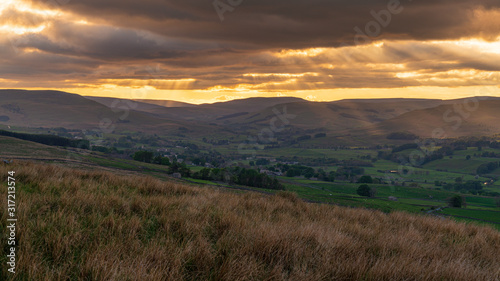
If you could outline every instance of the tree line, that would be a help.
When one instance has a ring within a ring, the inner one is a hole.
[[[75,148],[88,149],[90,148],[90,144],[89,140],[79,139],[71,139],[63,137],[52,135],[37,134],[19,133],[2,130],[0,130],[0,136],[6,136],[20,139],[30,141],[47,145],[52,146],[73,147]]]
[[[192,174],[192,178],[198,179],[225,182],[254,187],[278,190],[284,190],[284,187],[277,179],[266,174],[261,173],[256,170],[237,167],[231,168],[204,168],[201,170]]]

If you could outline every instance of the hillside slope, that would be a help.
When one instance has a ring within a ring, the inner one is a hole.
[[[17,237],[23,244],[18,249],[17,273],[13,277],[6,272],[6,266],[2,267],[0,280],[270,280],[498,280],[500,276],[500,233],[490,228],[427,217],[398,213],[385,214],[381,212],[305,203],[288,193],[270,196],[249,193],[242,195],[209,188],[202,188],[161,181],[150,177],[117,175],[100,171],[82,171],[50,165],[17,162],[11,166],[0,165],[0,181],[6,182],[8,170],[16,170],[18,221],[22,228]],[[7,212],[1,212],[0,229],[6,230]],[[0,262],[6,264],[6,247],[0,247]],[[6,205],[7,189],[1,189],[0,204]]]
[[[187,107],[175,107],[160,109],[149,111],[159,116],[171,118],[176,118],[182,120],[194,120],[206,122],[215,122],[227,119],[233,116],[250,116],[254,113],[271,106],[275,106],[280,104],[300,102],[304,102],[303,99],[292,97],[277,97],[273,98],[251,98],[235,100],[210,104],[203,104]]]
[[[42,127],[46,128],[61,127],[73,129],[104,130],[112,128],[116,131],[132,131],[157,132],[167,133],[172,131],[176,132],[179,127],[188,127],[195,131],[201,132],[218,130],[213,126],[153,115],[149,113],[139,111],[122,103],[114,110],[103,104],[111,101],[106,99],[101,100],[102,103],[74,94],[56,91],[0,90],[0,123],[5,125],[27,127]],[[147,105],[152,107],[163,108],[159,106]]]
[[[3,136],[0,136],[0,158],[7,159],[11,157],[31,157],[55,159],[67,158],[70,152],[66,149],[64,149],[57,147],[53,147],[29,141],[22,140],[15,138]]]
[[[414,110],[438,106],[445,101],[439,100],[415,100],[409,99],[395,100],[387,99],[389,100],[357,101],[319,102],[299,102],[275,105],[254,113],[244,116],[240,116],[223,120],[224,124],[238,127],[243,125],[256,127],[263,126],[268,126],[271,118],[275,116],[275,111],[282,112],[286,106],[286,113],[297,116],[290,121],[290,126],[305,129],[322,129],[328,132],[335,132],[372,125],[401,115],[410,112]]]
[[[159,105],[153,103],[141,102],[142,101],[124,99],[105,97],[93,97],[85,96],[84,98],[95,101],[107,107],[117,107],[126,105],[133,109],[137,111],[150,112],[154,110],[161,109],[165,108],[165,106]],[[169,101],[164,101],[167,102]]]
[[[119,117],[123,115],[123,111],[114,112],[104,105],[75,94],[55,91],[33,91],[11,90],[0,90],[0,115],[8,116],[9,120],[3,123],[9,125],[31,127],[58,127],[88,129],[94,128],[98,128],[101,120],[107,118],[117,123]],[[156,120],[148,116],[131,110],[124,120],[132,120],[136,126],[145,125],[157,125],[168,122],[164,120]],[[134,126],[134,124],[127,124],[127,126]]]
[[[374,135],[380,134],[384,135],[390,132],[408,131],[422,137],[432,137],[435,130],[444,132],[443,136],[450,137],[475,136],[492,135],[500,133],[500,99],[489,99],[476,102],[465,106],[462,100],[457,100],[452,104],[446,104],[431,108],[417,110],[403,114],[370,127],[365,128],[360,134],[364,134],[368,133]]]

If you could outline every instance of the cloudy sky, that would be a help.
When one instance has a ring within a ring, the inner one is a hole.
[[[257,96],[295,96],[319,101],[349,98],[402,97],[453,98],[478,95],[500,96],[500,1],[495,0],[216,0],[3,0],[0,4],[0,88],[41,89],[56,89],[84,95],[155,99],[169,99],[195,103],[209,102]]]

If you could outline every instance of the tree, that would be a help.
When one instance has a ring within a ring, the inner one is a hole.
[[[162,157],[159,155],[155,156],[153,159],[153,163],[156,164],[161,164],[162,160]]]
[[[266,165],[267,165],[271,162],[267,159],[264,158],[260,158],[255,161],[255,165],[261,166]]]
[[[134,153],[133,158],[134,160],[148,163],[152,163],[151,162],[153,158],[153,153],[148,151],[138,151]]]
[[[372,177],[368,175],[365,175],[361,177],[358,181],[358,183],[373,183],[373,179]]]
[[[362,184],[364,185],[360,185],[357,190],[357,194],[361,196],[370,197],[371,192],[370,187],[366,184]]]
[[[184,163],[175,162],[170,165],[168,172],[170,174],[176,173],[180,173],[183,177],[188,177],[191,175],[191,171],[190,170],[186,165],[185,163]]]
[[[166,165],[166,166],[170,165],[170,161],[168,157],[162,157],[161,160],[161,165]]]
[[[201,179],[205,180],[209,179],[209,177],[211,170],[208,168],[203,168],[200,172]]]
[[[286,177],[294,177],[300,175],[300,171],[298,171],[295,169],[292,168],[290,169],[286,172]]]
[[[314,169],[312,168],[308,168],[310,169],[306,169],[304,172],[304,178],[305,176],[308,180],[309,179],[314,176]]]
[[[477,168],[476,173],[480,175],[483,174],[487,174],[492,172],[498,168],[499,166],[498,162],[488,162],[490,163],[486,163],[482,164]]]
[[[463,197],[459,195],[455,195],[448,199],[448,203],[450,207],[457,208],[461,208],[465,201]]]

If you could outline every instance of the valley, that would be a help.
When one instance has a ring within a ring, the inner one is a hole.
[[[398,99],[378,100],[348,100],[336,102],[316,103],[293,98],[257,99],[245,103],[247,112],[239,113],[245,107],[242,101],[202,105],[171,103],[174,107],[165,107],[166,103],[97,98],[82,105],[90,108],[79,113],[103,116],[114,116],[117,121],[108,123],[112,131],[103,130],[98,121],[85,122],[80,115],[74,114],[60,122],[50,117],[35,117],[46,112],[31,112],[35,103],[44,104],[50,101],[50,95],[41,100],[30,99],[26,106],[20,98],[4,95],[2,109],[13,103],[24,115],[25,120],[37,119],[54,127],[21,126],[15,121],[3,122],[0,129],[36,134],[46,134],[89,141],[92,149],[54,147],[3,137],[1,157],[8,159],[26,159],[66,163],[132,171],[172,180],[172,173],[180,173],[180,181],[226,187],[235,190],[253,190],[271,194],[279,192],[259,183],[243,184],[241,169],[256,172],[260,177],[279,180],[281,188],[293,192],[306,201],[381,210],[385,212],[404,211],[419,214],[429,214],[489,225],[500,229],[499,177],[500,147],[495,118],[496,98],[478,98],[474,100],[482,110],[464,115],[454,137],[429,138],[420,132],[430,125],[450,131],[458,119],[452,122],[424,121],[419,116],[438,119],[438,112],[447,112],[455,108],[464,108],[464,100],[451,101]],[[65,106],[85,98],[60,92],[54,94],[58,99],[69,97],[63,102],[52,101],[56,112],[63,114]],[[376,194],[367,198],[356,193],[364,178]],[[458,194],[465,201],[459,212],[449,208],[449,199]],[[479,122],[492,134],[470,135],[467,131],[478,127],[474,122]],[[142,151],[151,153],[151,159],[134,160],[134,154]],[[489,163],[497,163],[493,170],[479,173],[477,169]],[[153,157],[168,159],[166,166],[154,161]],[[72,117],[78,126],[67,123]],[[491,116],[487,123],[482,116]],[[136,125],[144,121],[148,126]],[[400,127],[396,122],[407,125]]]

